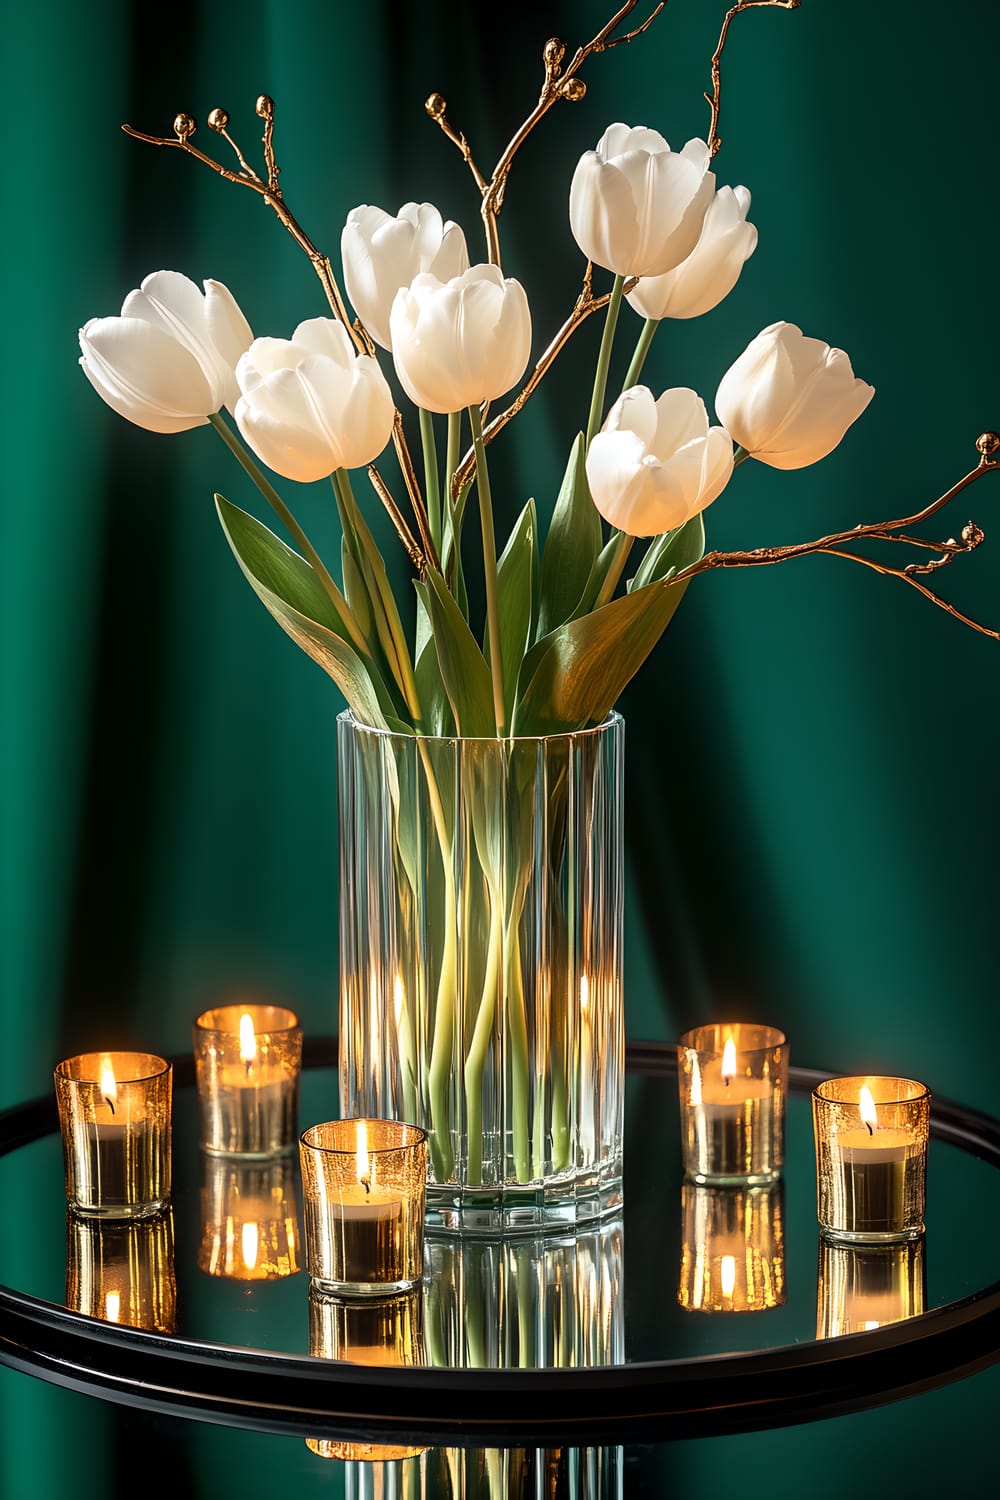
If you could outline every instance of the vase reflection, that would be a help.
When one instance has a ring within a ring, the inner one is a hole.
[[[198,1255],[198,1268],[207,1275],[243,1281],[270,1281],[294,1275],[300,1270],[299,1166],[293,1157],[286,1156],[251,1162],[201,1153],[201,1238]]]
[[[414,1460],[390,1463],[348,1462],[345,1467],[344,1500],[530,1500],[618,1500],[623,1492],[622,1450],[614,1447],[574,1448],[433,1448]]]
[[[142,1220],[105,1220],[67,1215],[66,1305],[70,1310],[122,1325],[168,1334],[176,1330],[176,1284],[174,1264],[174,1228],[172,1210],[168,1209],[154,1217]]]
[[[869,1331],[919,1315],[926,1310],[926,1263],[924,1238],[903,1244],[856,1247],[832,1243],[820,1237],[817,1291],[817,1339]]]
[[[785,1302],[784,1184],[780,1181],[761,1187],[714,1187],[685,1182],[682,1189],[682,1252],[677,1296],[679,1304],[687,1310],[717,1313],[757,1312],[780,1306]]]

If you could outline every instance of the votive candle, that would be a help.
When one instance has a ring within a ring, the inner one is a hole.
[[[784,1122],[787,1091],[788,1049],[784,1033],[773,1027],[745,1022],[699,1026],[683,1034],[678,1044],[678,1076],[684,1170],[689,1179],[700,1184],[746,1183],[759,1185],[777,1179],[784,1163]]]
[[[686,1181],[682,1186],[682,1245],[677,1301],[685,1310],[715,1313],[760,1312],[785,1303],[784,1186],[780,1180],[764,1186],[705,1186]]]
[[[176,1282],[174,1262],[174,1231],[172,1211],[169,1207],[149,1218],[119,1221],[67,1214],[66,1306],[73,1310],[105,1321],[162,1333],[173,1333],[176,1328]]]
[[[162,1210],[169,1204],[171,1185],[172,1064],[161,1057],[144,1052],[117,1051],[84,1053],[57,1063],[54,1075],[64,1159],[66,1201],[73,1212],[120,1219],[147,1217]]]
[[[385,1295],[414,1287],[422,1277],[427,1164],[427,1132],[403,1122],[361,1118],[331,1121],[311,1126],[299,1137],[303,1193],[305,1260],[309,1277],[321,1288],[339,1295]]]
[[[293,1156],[281,1155],[265,1161],[226,1158],[206,1152],[202,1154],[201,1208],[202,1232],[198,1255],[198,1268],[207,1275],[242,1281],[271,1281],[295,1275],[300,1270],[301,1242],[298,1163]]]
[[[926,1280],[925,1237],[903,1243],[859,1246],[836,1243],[821,1235],[819,1239],[819,1262],[817,1284],[817,1339],[870,1331],[922,1314],[926,1308]]]
[[[297,1138],[302,1045],[302,1033],[296,1013],[284,1007],[265,1004],[233,1004],[208,1010],[197,1018],[192,1031],[203,1148],[210,1153],[262,1158],[294,1150]]]
[[[822,1234],[846,1242],[884,1243],[915,1238],[924,1232],[926,1189],[926,1163],[929,1137],[930,1093],[925,1085],[912,1079],[877,1076],[852,1076],[830,1079],[817,1086],[812,1095],[817,1184],[817,1212]]]

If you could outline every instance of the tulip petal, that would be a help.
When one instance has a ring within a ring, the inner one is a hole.
[[[158,432],[178,432],[204,423],[209,412],[217,409],[203,371],[194,356],[161,328],[139,318],[115,317],[90,320],[80,332],[81,362],[85,374],[110,407],[120,415],[146,429]]]

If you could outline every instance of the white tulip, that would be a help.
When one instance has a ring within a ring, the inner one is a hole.
[[[148,275],[125,299],[120,316],[90,319],[79,332],[82,371],[111,409],[140,427],[159,433],[175,433],[199,426],[224,406],[232,410],[238,394],[234,366],[253,340],[252,330],[228,288],[215,280],[204,281],[204,291],[181,273],[163,270]]]
[[[341,250],[346,289],[357,316],[378,345],[391,351],[389,316],[396,291],[409,285],[418,274],[431,273],[444,282],[468,269],[469,259],[464,233],[454,221],[443,222],[440,212],[431,204],[404,203],[395,217],[372,205],[361,205],[351,210],[341,235]]]
[[[659,276],[671,270],[693,252],[715,190],[715,175],[709,170],[711,154],[706,142],[691,139],[680,152],[673,152],[662,135],[652,129],[615,123],[608,127],[595,149],[584,153],[576,166],[570,189],[570,223],[574,239],[591,262],[623,276]]]
[[[612,408],[600,432],[593,437],[586,458],[586,472],[595,506],[608,523],[633,536],[654,536],[673,529],[707,507],[723,491],[733,471],[733,445],[728,433],[720,426],[710,426],[704,402],[693,389],[671,388],[655,400],[649,387],[635,386],[624,392]]]
[[[528,363],[531,338],[531,319],[526,293],[518,281],[504,278],[499,267],[484,262],[443,283],[431,273],[421,274],[396,294],[390,317],[393,357],[398,378],[411,401],[430,412],[449,413],[503,396],[520,378]]]
[[[235,410],[235,420],[247,444],[269,468],[289,479],[307,483],[326,477],[338,468],[351,469],[370,464],[385,447],[392,433],[395,408],[391,390],[375,358],[358,354],[342,322],[317,317],[299,324],[290,340],[258,337],[239,361],[236,372],[241,394]]]
[[[691,254],[673,269],[660,276],[641,278],[627,297],[628,303],[645,319],[660,320],[664,318],[686,319],[699,316],[717,306],[735,286],[745,262],[757,247],[757,228],[745,221],[752,197],[746,188],[724,186],[717,191],[705,217],[698,242]]]
[[[838,445],[850,425],[861,415],[874,394],[874,388],[855,377],[848,354],[815,338],[805,337],[797,326],[780,321],[761,331],[723,377],[716,394],[715,411],[732,436],[751,456],[777,469],[797,469],[825,457]]]

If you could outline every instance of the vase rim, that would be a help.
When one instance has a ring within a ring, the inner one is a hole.
[[[370,725],[359,719],[351,708],[347,708],[338,713],[337,720],[369,734],[387,739],[416,740],[441,744],[473,743],[492,744],[533,743],[594,737],[624,726],[624,716],[616,709],[611,709],[599,724],[580,729],[556,731],[546,734],[510,735],[500,737],[492,736],[432,735],[402,732]]]

